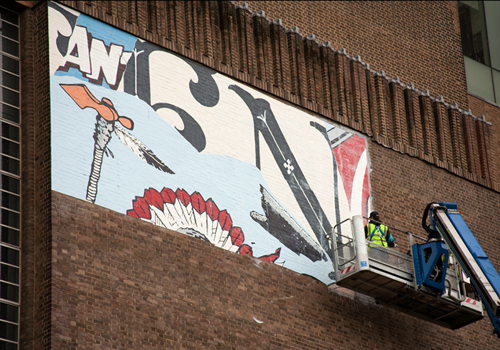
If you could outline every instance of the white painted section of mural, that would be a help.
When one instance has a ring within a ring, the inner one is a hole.
[[[207,241],[236,253],[252,255],[314,277],[328,285],[335,282],[326,233],[340,220],[359,214],[366,215],[370,205],[366,140],[352,132],[291,106],[227,77],[55,3],[49,3],[52,155],[52,189]]]

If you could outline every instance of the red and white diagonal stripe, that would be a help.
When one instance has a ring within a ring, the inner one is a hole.
[[[353,272],[355,269],[355,265],[352,265],[350,266],[345,269],[341,270],[341,275],[348,274],[346,273]]]

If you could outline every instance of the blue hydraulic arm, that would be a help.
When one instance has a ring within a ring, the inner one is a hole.
[[[440,234],[447,244],[465,272],[470,278],[472,283],[482,300],[494,329],[495,334],[500,338],[500,277],[460,214],[457,209],[457,203],[441,202],[443,203],[434,203],[429,205],[430,213],[430,225],[428,229],[429,233]]]

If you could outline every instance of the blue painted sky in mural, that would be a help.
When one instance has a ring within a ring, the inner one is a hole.
[[[314,263],[302,255],[298,256],[266,231],[251,218],[249,214],[253,210],[262,213],[260,185],[267,186],[261,172],[253,165],[228,156],[213,154],[200,154],[174,127],[162,120],[150,106],[137,98],[122,92],[114,91],[103,87],[87,84],[92,93],[97,98],[107,97],[112,101],[119,115],[126,116],[134,120],[135,126],[130,133],[154,152],[176,174],[167,174],[156,169],[140,159],[113,134],[108,147],[114,157],[104,157],[98,188],[96,204],[124,213],[132,207],[132,202],[136,196],[143,196],[145,189],[154,188],[160,192],[165,186],[174,189],[181,188],[190,193],[197,191],[206,199],[211,198],[221,210],[226,209],[231,216],[235,225],[241,227],[245,235],[245,243],[251,245],[256,256],[272,253],[275,248],[282,248],[281,255],[277,262],[285,262],[285,266],[295,271],[313,276],[327,284],[333,282],[327,277],[332,269],[331,261],[321,261]],[[51,85],[52,107],[52,134],[58,136],[53,138],[52,153],[53,165],[52,189],[84,200],[93,157],[94,135],[97,112],[91,108],[80,109],[58,84],[80,84],[86,81],[70,76],[53,76]]]
[[[77,25],[81,26],[86,27],[88,32],[97,38],[103,40],[106,45],[110,45],[111,43],[118,44],[124,46],[124,51],[133,51],[137,38],[134,36],[122,31],[116,30],[105,24],[85,15],[79,14],[77,21]]]
[[[133,50],[138,39],[134,36],[122,31],[114,30],[110,30],[109,26],[92,18],[82,14],[78,16],[76,24],[82,27],[86,27],[88,33],[98,39],[103,41],[105,45],[109,46],[111,43],[123,46],[125,51],[129,52]],[[53,75],[60,76],[71,76],[79,78],[82,78],[82,72],[75,68],[69,68],[68,72],[60,71],[56,71]],[[109,86],[104,78],[101,85],[109,89]]]

